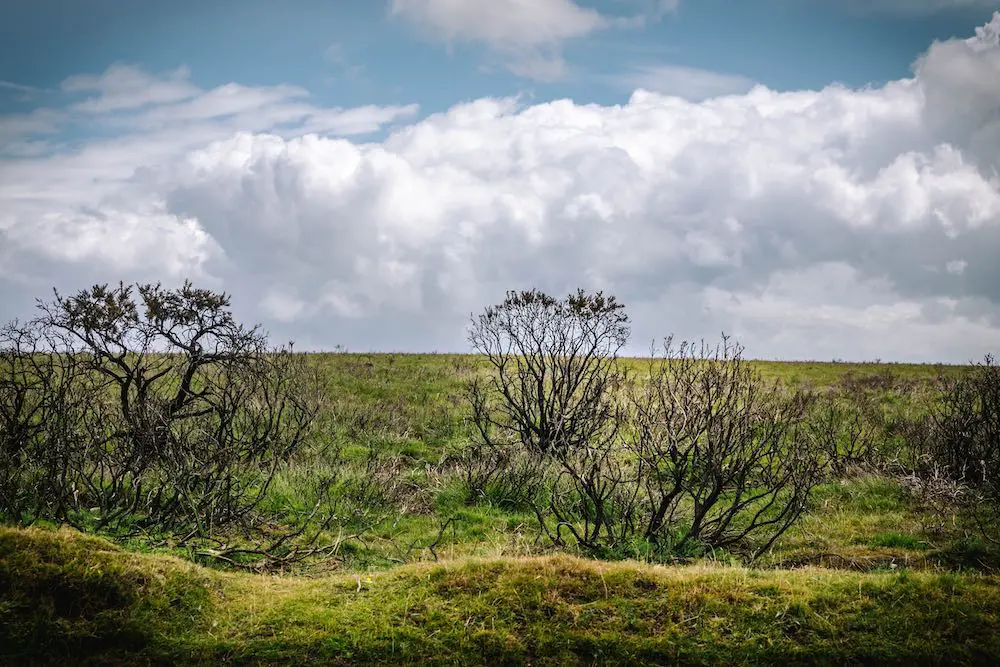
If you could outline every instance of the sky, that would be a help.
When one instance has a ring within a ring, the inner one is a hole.
[[[105,282],[184,282],[229,292],[238,318],[262,324],[276,343],[295,339],[297,349],[369,351],[468,351],[468,318],[511,291],[536,287],[558,296],[580,288],[615,294],[632,316],[631,354],[640,354],[665,335],[694,339],[733,335],[756,358],[966,362],[1000,350],[1000,0],[285,0],[138,2],[130,0],[7,0],[0,4],[0,321],[32,316],[35,300]]]

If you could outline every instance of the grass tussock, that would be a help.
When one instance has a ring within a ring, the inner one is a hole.
[[[706,664],[868,664],[996,663],[1000,658],[1000,579],[994,576],[919,571],[851,572],[827,569],[759,570],[711,565],[668,567],[625,562],[602,563],[563,555],[504,559],[472,559],[408,565],[386,571],[299,578],[226,573],[203,568],[169,556],[129,553],[109,543],[68,530],[0,529],[0,662],[20,664],[340,664],[640,664],[647,663]]]

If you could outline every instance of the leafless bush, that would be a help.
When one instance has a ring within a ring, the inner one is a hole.
[[[352,403],[336,409],[334,416],[336,423],[344,428],[346,436],[356,443],[368,445],[394,437],[405,435],[408,431],[409,421],[405,412],[407,407],[400,401],[379,400],[365,403]]]
[[[369,449],[359,469],[343,490],[342,495],[350,501],[356,509],[353,511],[354,521],[372,526],[391,515],[404,513],[404,507],[412,495],[405,482],[403,472],[406,466],[399,456],[388,454],[375,449]]]
[[[976,488],[982,489],[995,499],[1000,501],[1000,368],[990,355],[984,361],[976,365],[972,371],[954,381],[944,395],[935,416],[935,436],[928,441],[929,452],[936,463]]]
[[[920,448],[912,474],[924,480],[943,478],[965,489],[958,497],[964,515],[976,521],[987,539],[1000,542],[1000,531],[997,527],[997,517],[1000,506],[1000,368],[992,356],[988,356],[967,373],[951,381],[927,425],[927,431],[914,444]]]
[[[468,493],[468,501],[488,504],[510,510],[531,509],[538,500],[545,483],[545,479],[550,467],[550,459],[515,446],[492,443],[476,442],[465,448],[459,456],[459,468]]]
[[[954,524],[962,507],[969,504],[971,490],[963,481],[956,479],[929,458],[925,458],[915,470],[908,471],[900,477],[901,483],[923,512],[931,520],[927,528],[931,532],[939,533],[945,530],[949,524]]]
[[[615,362],[629,335],[628,318],[618,301],[601,293],[591,295],[580,291],[561,301],[535,290],[509,293],[503,303],[488,308],[472,322],[469,338],[475,350],[484,354],[495,371],[488,381],[475,380],[469,385],[474,424],[485,442],[503,444],[518,442],[527,450],[540,454],[563,452],[590,445],[596,439],[609,439],[617,429],[620,421],[616,403],[609,397],[623,379],[624,372]]]
[[[489,380],[474,381],[470,388],[472,416],[480,441],[469,450],[465,469],[470,488],[480,493],[491,484],[530,484],[518,475],[529,472],[532,484],[542,486],[532,503],[541,529],[555,545],[575,545],[592,550],[616,550],[642,539],[672,553],[695,545],[746,551],[750,556],[765,550],[798,518],[819,475],[822,460],[803,431],[807,398],[766,384],[742,357],[742,348],[724,339],[719,347],[665,344],[663,357],[652,361],[648,381],[626,395],[626,376],[615,360],[628,335],[627,318],[615,300],[578,293],[561,302],[538,292],[510,293],[506,301],[475,319],[470,337],[475,348],[486,355],[494,371]]]
[[[636,467],[627,455],[618,437],[595,440],[594,443],[554,455],[557,463],[549,487],[549,501],[547,505],[535,504],[535,510],[541,528],[556,546],[566,546],[571,534],[574,543],[588,550],[615,549],[636,538],[642,502]]]
[[[638,479],[649,507],[640,529],[647,540],[681,550],[692,543],[747,552],[752,556],[766,550],[803,513],[809,494],[819,478],[821,460],[803,431],[807,400],[802,394],[788,394],[776,384],[768,385],[742,356],[743,348],[724,337],[718,346],[683,344],[676,348],[668,338],[661,357],[651,362],[649,381],[633,395],[635,421],[628,444],[638,461]]]
[[[886,420],[878,403],[869,394],[856,390],[847,391],[815,396],[810,407],[807,422],[808,432],[818,450],[824,455],[832,474],[841,476],[853,470],[878,469],[883,463],[881,446],[886,438]]]
[[[91,400],[94,388],[83,370],[82,361],[78,356],[51,354],[47,351],[65,343],[56,332],[40,332],[14,321],[0,329],[0,515],[12,520],[29,523],[40,517],[64,515],[77,501],[69,476],[79,464],[79,453],[77,426],[88,409],[92,409]]]
[[[277,472],[309,437],[318,408],[316,386],[302,356],[285,349],[269,350],[265,336],[256,328],[247,329],[233,320],[227,295],[196,289],[188,283],[176,290],[164,290],[160,285],[100,286],[39,305],[40,315],[26,324],[11,323],[1,335],[0,438],[3,449],[0,513],[14,521],[49,518],[88,528],[166,532],[180,536],[206,538],[225,528],[249,525]]]
[[[620,404],[615,395],[626,375],[615,361],[629,334],[628,317],[614,297],[578,292],[560,300],[535,290],[509,294],[503,303],[488,308],[471,324],[470,341],[477,351],[484,354],[495,371],[488,380],[474,379],[469,387],[473,421],[480,443],[468,452],[465,478],[474,496],[490,493],[516,502],[531,501],[543,529],[548,531],[547,516],[553,516],[558,528],[549,537],[562,544],[563,527],[583,546],[595,546],[613,525],[611,503],[617,495],[616,487],[625,480],[618,472],[619,462],[613,452],[623,418]],[[540,504],[536,490],[548,476],[548,502]],[[568,517],[581,518],[582,528]]]

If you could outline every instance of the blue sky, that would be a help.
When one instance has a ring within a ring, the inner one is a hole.
[[[749,78],[776,90],[817,88],[836,81],[857,87],[907,76],[914,59],[934,40],[958,36],[987,21],[991,14],[988,2],[935,11],[878,9],[863,11],[847,2],[701,0],[684,4],[658,18],[650,3],[610,0],[577,3],[617,18],[646,16],[646,26],[601,29],[561,44],[570,71],[559,81],[537,81],[508,72],[482,43],[458,43],[451,52],[382,2],[353,0],[228,0],[181,0],[158,3],[127,0],[9,0],[0,7],[0,80],[47,91],[57,90],[61,81],[74,74],[99,74],[115,62],[132,64],[156,73],[187,65],[194,83],[209,88],[233,81],[248,85],[299,84],[324,104],[339,105],[419,103],[427,111],[438,111],[458,101],[489,95],[530,94],[541,100],[568,96],[580,102],[619,103],[628,99],[628,80],[612,82],[637,68],[676,65]],[[0,109],[12,111],[53,97],[43,95],[26,101],[8,92]]]
[[[558,295],[580,287],[614,293],[633,316],[632,355],[645,352],[656,337],[711,338],[725,330],[761,358],[968,361],[1000,346],[1000,0],[503,0],[265,1],[8,0],[0,4],[0,321],[30,315],[35,296],[116,281],[193,282],[232,293],[236,314],[305,349],[467,351],[467,318],[511,289],[539,288]]]

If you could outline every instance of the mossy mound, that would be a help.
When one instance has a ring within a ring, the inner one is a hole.
[[[703,566],[665,567],[626,563],[603,563],[564,556],[518,559],[465,560],[411,565],[371,574],[344,574],[315,578],[262,576],[216,572],[168,556],[129,553],[105,541],[68,530],[0,529],[0,663],[29,664],[632,664],[1000,664],[1000,578],[977,574],[914,572],[858,573],[816,568],[769,570]]]

